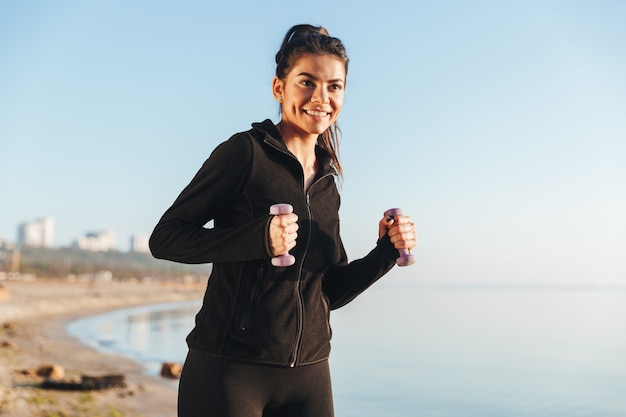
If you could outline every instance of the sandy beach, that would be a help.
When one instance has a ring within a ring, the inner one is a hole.
[[[201,299],[205,283],[185,284],[170,284],[126,282],[73,283],[40,279],[33,281],[2,281],[0,289],[0,416],[25,417],[176,417],[176,386],[171,380],[147,376],[138,364],[126,358],[103,354],[81,343],[66,333],[65,328],[67,323],[77,318],[122,308],[166,302]],[[127,387],[84,391],[60,391],[40,388],[44,378],[32,374],[40,366],[54,364],[64,368],[66,378],[79,378],[84,374],[89,375],[124,374]]]

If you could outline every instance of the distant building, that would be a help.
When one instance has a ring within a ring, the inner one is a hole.
[[[21,245],[35,247],[52,247],[53,243],[54,223],[54,219],[50,217],[45,217],[28,222],[24,222],[18,226],[18,243]]]
[[[92,232],[86,233],[84,237],[80,238],[76,243],[77,247],[83,250],[94,251],[110,251],[117,250],[117,247],[115,235],[113,231],[101,231],[97,232]]]
[[[149,246],[149,235],[137,234],[131,236],[130,241],[130,252],[150,253]]]

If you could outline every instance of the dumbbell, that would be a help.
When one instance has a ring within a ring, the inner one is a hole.
[[[271,260],[272,265],[279,267],[284,267],[293,265],[295,262],[295,257],[291,255],[287,251],[287,253],[274,257]],[[270,215],[277,215],[288,214],[293,212],[293,207],[289,204],[283,203],[271,205],[270,208]]]
[[[401,248],[403,249],[398,249],[400,256],[396,260],[396,264],[399,266],[406,266],[411,265],[415,263],[415,259],[414,255],[410,254],[406,248]],[[391,219],[397,215],[402,215],[402,212],[400,208],[393,208],[384,212],[384,216]]]

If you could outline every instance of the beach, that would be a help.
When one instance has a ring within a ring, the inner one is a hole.
[[[66,324],[78,318],[123,308],[158,303],[201,299],[206,283],[168,283],[131,281],[69,282],[62,280],[39,279],[28,281],[2,281],[0,291],[0,416],[21,417],[41,416],[48,417],[176,417],[176,385],[172,380],[146,375],[142,367],[129,359],[102,353],[85,345],[66,333]],[[99,390],[74,391],[44,389],[40,387],[45,378],[34,374],[35,370],[44,365],[56,365],[64,369],[65,378],[79,378],[83,375],[95,376],[124,374],[126,386]]]

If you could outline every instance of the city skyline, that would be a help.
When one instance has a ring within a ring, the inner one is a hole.
[[[115,250],[123,251],[124,246],[119,244],[119,240],[114,230],[110,229],[99,230],[87,229],[82,236],[72,239],[67,245],[53,243],[55,218],[52,216],[42,216],[31,220],[19,222],[16,228],[16,234],[14,240],[0,236],[0,240],[10,244],[17,244],[35,247],[63,248],[76,247],[86,250],[98,251]],[[130,252],[138,252],[149,253],[148,242],[149,234],[134,233],[129,236],[127,240],[128,244],[126,250]]]

